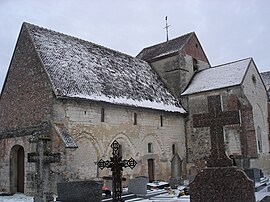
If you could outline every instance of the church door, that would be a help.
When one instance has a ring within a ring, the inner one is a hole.
[[[10,192],[13,193],[19,192],[24,193],[24,187],[25,169],[25,154],[24,149],[23,147],[19,145],[15,145],[11,150],[10,163]]]
[[[148,174],[149,182],[153,182],[154,180],[154,159],[148,159]]]
[[[17,169],[17,192],[25,193],[24,192],[24,151],[23,147],[20,147],[18,151]]]

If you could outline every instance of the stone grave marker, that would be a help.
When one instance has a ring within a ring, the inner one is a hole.
[[[262,174],[261,170],[257,168],[247,168],[249,169],[244,169],[244,171],[251,180],[254,180],[254,182],[260,182],[260,178],[263,176],[261,176]]]
[[[119,153],[120,149],[120,145],[116,140],[111,144],[111,148],[113,149],[113,156],[110,161],[108,160],[105,161],[101,159],[97,164],[97,165],[100,169],[109,168],[110,168],[112,172],[113,182],[113,202],[119,202],[123,201],[121,197],[122,191],[122,180],[121,182],[123,168],[130,167],[132,170],[136,165],[137,163],[132,157],[128,160],[122,160],[122,155],[121,157]]]
[[[137,177],[133,179],[130,179],[128,182],[128,192],[131,193],[138,195],[139,196],[148,194],[147,193],[147,188],[148,178],[145,176],[139,176],[141,177]]]
[[[177,186],[181,184],[182,176],[182,161],[177,152],[173,157],[171,161],[171,174],[170,185],[172,189],[179,187]]]
[[[100,181],[84,180],[86,181],[63,182],[59,183],[57,183],[57,190],[58,196],[57,200],[63,202],[91,202],[89,201],[97,202],[101,202],[102,200],[102,182]]]
[[[47,143],[51,141],[49,137],[45,135],[42,135],[36,134],[36,136],[33,136],[30,140],[31,143],[35,143],[36,145],[36,152],[28,153],[28,162],[32,162],[35,163],[36,167],[35,183],[35,189],[34,202],[40,202],[49,201],[53,199],[53,193],[50,193],[51,182],[50,179],[50,164],[60,162],[60,153],[52,153],[48,151],[49,145]]]
[[[196,202],[200,201],[207,202],[211,202],[215,201],[220,202],[230,202],[234,201],[241,202],[255,202],[254,188],[253,181],[249,179],[243,171],[232,165],[232,160],[227,157],[225,150],[224,137],[223,130],[223,126],[240,123],[239,111],[222,111],[220,96],[210,96],[208,99],[208,113],[204,114],[199,114],[193,115],[193,123],[194,127],[210,127],[211,147],[211,152],[210,157],[207,162],[208,167],[203,169],[200,173],[198,173],[194,180],[190,185],[190,196],[191,202]]]

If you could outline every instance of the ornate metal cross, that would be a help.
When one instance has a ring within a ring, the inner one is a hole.
[[[208,167],[223,167],[232,166],[232,161],[228,157],[225,152],[224,136],[223,131],[223,126],[227,125],[236,124],[240,124],[239,111],[222,111],[221,104],[220,96],[208,96],[208,113],[204,114],[193,114],[193,127],[210,127],[211,147],[211,151],[210,158],[207,162]]]
[[[122,160],[122,155],[121,157],[119,153],[120,145],[116,140],[111,144],[111,148],[113,149],[112,155],[113,153],[113,157],[110,157],[111,161],[107,160],[105,161],[101,159],[97,164],[97,166],[101,169],[107,168],[111,168],[112,173],[113,189],[113,202],[118,202],[122,201],[121,197],[122,191],[122,184],[121,179],[123,168],[124,167],[130,167],[132,170],[136,165],[137,163],[132,157],[128,160]]]

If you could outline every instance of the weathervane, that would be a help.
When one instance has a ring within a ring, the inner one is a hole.
[[[168,25],[167,19],[167,15],[165,18],[166,24],[167,25],[163,28],[166,29],[167,42],[169,39],[168,32],[168,28],[172,25]]]

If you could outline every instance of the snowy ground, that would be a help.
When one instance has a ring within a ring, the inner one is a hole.
[[[12,196],[0,196],[0,202],[33,202],[33,197],[26,196],[23,194],[15,194]]]

